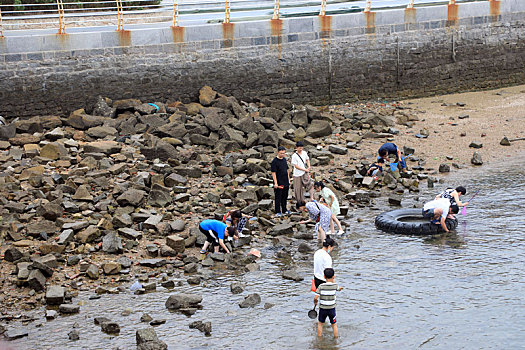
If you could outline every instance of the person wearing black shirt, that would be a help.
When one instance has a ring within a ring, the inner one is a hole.
[[[290,180],[287,161],[285,157],[286,155],[286,149],[281,146],[278,149],[277,156],[273,160],[271,164],[271,168],[272,176],[274,184],[275,200],[275,208],[276,216],[279,217],[285,214],[290,214],[287,210],[287,201],[290,183]]]

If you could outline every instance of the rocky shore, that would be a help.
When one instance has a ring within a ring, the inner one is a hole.
[[[257,248],[265,239],[282,248],[277,254],[290,257],[296,252],[313,252],[316,246],[310,227],[298,224],[303,218],[298,214],[276,219],[273,215],[273,193],[270,166],[278,145],[293,150],[296,141],[303,140],[311,158],[314,176],[332,188],[341,202],[341,220],[345,220],[354,208],[371,206],[376,197],[387,196],[392,205],[401,206],[404,193],[418,191],[420,186],[433,186],[438,176],[462,167],[483,164],[483,135],[470,133],[472,129],[461,129],[458,138],[469,139],[468,155],[460,159],[448,148],[436,150],[429,142],[446,127],[468,126],[470,116],[463,109],[472,106],[461,101],[440,103],[442,108],[454,108],[455,117],[444,120],[424,110],[413,101],[397,102],[374,102],[323,107],[295,105],[289,100],[261,100],[246,102],[220,94],[205,85],[199,92],[195,102],[186,104],[176,101],[146,103],[135,99],[116,100],[100,97],[91,110],[77,110],[66,116],[37,116],[27,119],[8,117],[0,128],[0,204],[1,304],[0,331],[9,340],[25,335],[9,330],[9,321],[27,318],[24,313],[47,304],[46,318],[52,319],[61,315],[82,312],[82,308],[72,301],[79,291],[91,291],[94,299],[101,294],[129,292],[144,294],[160,288],[176,289],[166,302],[167,309],[192,315],[201,307],[202,296],[177,293],[173,276],[182,274],[188,284],[198,284],[222,270],[251,271],[259,269]],[[258,218],[246,227],[231,254],[212,254],[203,259],[197,251],[206,239],[196,226],[205,218],[221,219],[225,212],[235,207]],[[410,158],[408,173],[386,171],[377,181],[365,174],[381,143],[396,142]],[[151,328],[137,330],[137,347],[144,349],[167,348]],[[119,325],[104,317],[94,320],[106,334],[119,334]],[[261,303],[260,296],[252,292],[239,305],[242,309]],[[189,326],[210,335],[212,326],[204,321],[194,321]],[[303,279],[292,270],[283,271],[282,278],[296,282]],[[243,284],[233,283],[230,290],[233,294],[244,292]],[[499,145],[494,146],[520,151],[521,144]],[[144,316],[152,326],[163,321]],[[490,139],[506,136],[494,131]],[[73,328],[69,338],[79,337]]]

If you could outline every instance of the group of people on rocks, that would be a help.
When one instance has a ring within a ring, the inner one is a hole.
[[[287,201],[290,185],[293,182],[293,187],[294,197],[296,201],[296,209],[301,212],[307,212],[309,215],[309,220],[299,222],[302,223],[315,222],[315,230],[319,239],[323,241],[329,231],[341,235],[344,231],[337,217],[340,213],[339,203],[337,198],[333,191],[327,187],[322,181],[315,182],[311,175],[311,165],[309,155],[304,149],[304,143],[299,140],[296,144],[296,148],[291,158],[292,174],[293,181],[290,181],[290,173],[288,163],[286,157],[286,149],[282,146],[278,148],[277,154],[271,163],[271,169],[275,199],[275,212],[276,217],[280,217],[292,214],[287,207]],[[320,196],[319,201],[314,201],[314,192],[319,192]],[[305,193],[308,192],[310,201],[306,202]],[[334,231],[335,223],[338,227],[338,231]]]
[[[292,214],[287,205],[290,186],[293,183],[293,196],[296,202],[296,209],[300,212],[306,212],[309,216],[308,220],[301,221],[300,225],[314,221],[318,239],[322,242],[322,247],[314,253],[314,274],[311,289],[315,293],[314,302],[314,308],[319,304],[318,324],[317,331],[318,336],[322,336],[323,325],[328,317],[333,330],[334,337],[338,338],[338,331],[336,317],[336,291],[343,289],[335,283],[335,275],[330,254],[336,244],[328,233],[343,235],[344,231],[337,217],[340,213],[339,203],[335,193],[321,181],[315,182],[311,175],[311,165],[309,157],[302,142],[297,142],[295,150],[291,158],[291,180],[285,147],[279,147],[276,156],[271,163],[271,169],[275,199],[275,214],[277,218]],[[205,220],[200,223],[199,228],[206,237],[206,241],[200,253],[205,254],[211,245],[216,253],[221,248],[227,253],[231,253],[224,241],[230,237],[237,239],[250,217],[244,214],[239,210],[232,210],[225,214],[222,221],[218,220]],[[459,212],[459,208],[470,204],[461,201],[460,197],[466,194],[466,189],[460,186],[454,189],[450,188],[440,193],[431,201],[425,203],[422,209],[422,215],[442,227],[443,231],[447,232],[446,219],[452,219]],[[385,143],[378,149],[378,159],[368,168],[367,175],[379,178],[386,163],[396,162],[402,172],[407,170],[405,159],[397,146],[392,143]],[[319,193],[319,201],[314,200],[314,193]],[[305,193],[309,193],[309,201],[306,201]],[[333,228],[337,225],[338,231]]]

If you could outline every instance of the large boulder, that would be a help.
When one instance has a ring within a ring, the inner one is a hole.
[[[314,119],[306,131],[308,137],[317,138],[331,135],[332,131],[332,129],[331,124],[327,121],[326,120]]]
[[[252,308],[259,304],[261,302],[261,298],[259,294],[255,293],[254,293],[245,297],[245,299],[239,303],[239,306],[242,308],[248,308],[252,307]]]
[[[44,158],[55,160],[67,155],[68,153],[67,149],[61,144],[56,142],[52,142],[45,145],[40,149],[40,156]]]
[[[267,145],[277,147],[279,141],[279,137],[276,131],[268,130],[263,130],[259,135],[258,140],[258,144],[261,145]]]
[[[83,130],[104,124],[105,118],[99,116],[95,116],[89,115],[85,113],[84,109],[80,109],[72,112],[66,121],[66,124],[74,128]]]
[[[137,350],[167,350],[168,348],[167,344],[159,340],[157,334],[153,328],[147,328],[145,329],[141,329],[136,331],[136,336]]]

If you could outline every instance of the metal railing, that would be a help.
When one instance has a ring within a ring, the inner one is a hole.
[[[411,8],[428,5],[439,4],[457,5],[462,2],[481,1],[497,2],[498,0],[359,0],[266,0],[259,1],[251,0],[156,0],[105,0],[93,2],[63,2],[63,0],[56,0],[56,3],[22,4],[0,5],[0,35],[30,35],[30,31],[41,30],[63,34],[69,30],[80,31],[82,27],[124,30],[124,26],[142,29],[172,25],[174,27],[194,25],[198,24],[242,21],[322,15],[321,16],[353,12],[369,12],[395,8]]]

